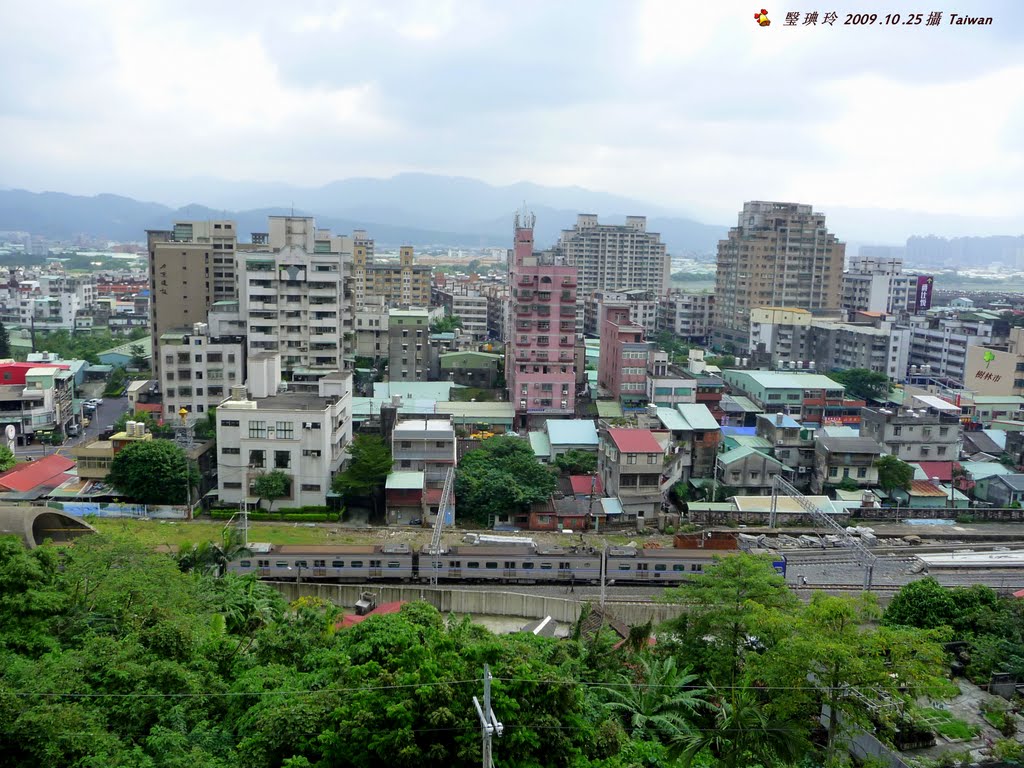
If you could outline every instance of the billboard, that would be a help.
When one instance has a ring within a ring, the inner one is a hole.
[[[915,295],[915,311],[918,312],[930,309],[932,304],[932,296],[934,276],[919,275],[917,279]]]

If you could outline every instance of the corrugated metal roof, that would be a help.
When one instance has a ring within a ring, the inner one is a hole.
[[[609,436],[620,452],[628,453],[662,453],[662,448],[650,430],[640,429],[622,429],[614,428],[608,430]]]
[[[604,418],[619,418],[623,417],[623,412],[619,401],[599,400],[595,403],[599,417]]]
[[[1012,470],[1005,466],[997,462],[981,462],[965,461],[960,463],[961,467],[968,473],[972,479],[976,481],[982,479],[995,476],[1012,474]]]
[[[595,422],[591,420],[574,419],[570,420],[548,419],[546,423],[546,430],[552,445],[588,445],[597,446],[599,441]]]
[[[623,514],[623,509],[621,501],[617,498],[601,498],[600,502],[604,515],[619,515]]]
[[[722,453],[718,455],[718,462],[723,465],[727,465],[739,461],[743,460],[753,455],[765,459],[769,462],[784,468],[789,469],[785,464],[763,452],[750,447],[739,447]]]
[[[62,474],[75,467],[75,462],[63,456],[52,454],[43,458],[19,465],[0,477],[0,486],[13,491],[27,492]],[[55,483],[50,487],[56,487],[60,483]],[[67,479],[66,476],[61,482]]]
[[[551,453],[551,447],[549,439],[546,433],[534,431],[528,433],[528,438],[532,449],[535,455],[539,458],[549,458]]]
[[[574,475],[569,478],[571,487],[574,495],[588,495],[593,492],[597,494],[602,494],[604,490],[600,477],[587,475]]]
[[[689,425],[692,430],[697,431],[711,431],[720,429],[720,425],[711,413],[707,406],[702,403],[694,404],[678,404],[677,409]]]
[[[843,385],[822,374],[793,372],[761,371],[744,371],[739,373],[748,376],[762,387],[768,389],[798,389],[802,390],[813,389],[844,389]]]
[[[801,424],[791,416],[786,414],[765,413],[759,415],[757,419],[764,419],[769,421],[778,427],[789,429],[797,429],[801,428]]]
[[[689,429],[689,425],[679,412],[672,408],[664,407],[657,408],[657,415],[663,426],[667,429],[675,431],[683,431]]]
[[[948,494],[931,482],[924,480],[913,480],[910,486],[909,495],[919,497],[938,497],[945,498]]]

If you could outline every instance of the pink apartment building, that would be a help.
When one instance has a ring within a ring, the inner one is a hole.
[[[598,385],[612,397],[618,399],[624,409],[642,408],[646,402],[646,392],[648,345],[644,340],[644,328],[630,320],[630,311],[628,307],[612,307],[606,308],[600,334],[600,352],[598,364]]]
[[[510,307],[506,367],[510,403],[514,403],[517,427],[535,426],[548,417],[573,417],[575,406],[575,372],[574,351],[575,341],[577,268],[566,264],[563,258],[544,253],[535,253],[533,238],[534,214],[516,214],[514,229],[514,249],[510,266]]]

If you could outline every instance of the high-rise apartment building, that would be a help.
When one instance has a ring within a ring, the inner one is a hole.
[[[429,306],[432,268],[425,265],[415,265],[412,246],[401,246],[398,261],[381,259],[374,256],[373,241],[363,237],[355,243],[353,262],[354,294],[357,307],[382,301],[388,306]]]
[[[533,235],[534,215],[526,212],[516,215],[514,226],[514,248],[511,257],[509,283],[511,293],[509,321],[507,328],[507,353],[506,372],[510,401],[514,404],[518,426],[528,426],[531,418],[556,416],[571,417],[575,409],[575,362],[574,355],[577,303],[577,270],[562,256],[551,253],[535,253]]]
[[[635,409],[646,404],[648,345],[644,340],[644,327],[631,320],[629,307],[610,306],[605,309],[600,338],[601,342],[598,370],[598,386],[613,398],[620,401],[624,409]]]
[[[710,335],[714,302],[714,293],[689,293],[673,291],[663,297],[659,298],[656,323],[656,332],[666,331],[690,341],[705,344]]]
[[[842,308],[848,312],[864,311],[894,314],[922,312],[931,307],[932,276],[904,274],[903,261],[901,257],[858,256],[852,258],[848,270],[843,274],[842,291]]]
[[[810,205],[790,203],[754,201],[745,203],[737,224],[718,245],[715,302],[713,317],[713,341],[720,345],[733,345],[738,351],[747,348],[751,309],[762,306],[799,308],[813,311],[839,309],[846,246],[827,230],[824,215],[813,211]]]
[[[430,329],[431,319],[429,310],[425,308],[414,309],[393,309],[388,312],[387,327],[388,348],[389,352],[388,377],[390,382],[427,381],[430,375],[433,356],[433,351],[430,344]]]
[[[147,230],[149,260],[149,283],[151,287],[150,328],[153,351],[158,350],[160,335],[171,330],[206,322],[210,307],[215,301],[236,299],[235,253],[237,248],[237,229],[234,221],[226,220],[176,221],[171,230]],[[161,362],[154,353],[154,375],[158,380],[161,376]]]
[[[238,258],[241,313],[248,321],[247,348],[250,355],[277,351],[280,355],[282,369],[289,380],[314,382],[329,371],[346,369],[346,357],[354,357],[354,313],[351,276],[352,238],[332,235],[328,230],[318,230],[312,217],[270,216],[268,237],[253,250]]]
[[[622,291],[603,290],[598,290],[583,298],[584,316],[584,334],[591,337],[600,336],[607,309],[611,307],[624,307],[628,309],[630,320],[644,328],[645,334],[653,336],[656,331],[656,325],[658,310],[658,294],[650,290],[635,289]]]
[[[182,408],[194,415],[207,413],[229,395],[232,387],[245,384],[245,352],[244,337],[236,335],[219,335],[204,323],[197,323],[191,328],[170,330],[161,335],[159,350],[161,361],[160,389],[163,395],[164,419],[170,424]]]
[[[585,296],[598,289],[611,290],[646,289],[662,294],[668,285],[670,262],[659,234],[647,232],[646,216],[627,216],[624,225],[599,224],[597,215],[579,214],[574,228],[562,231],[560,239],[554,250],[556,255],[564,257],[577,269],[580,294]]]

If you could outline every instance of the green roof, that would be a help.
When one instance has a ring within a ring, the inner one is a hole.
[[[499,354],[469,351],[443,353],[439,357],[441,369],[447,369],[459,364],[463,360],[469,359],[485,363],[500,361],[503,356]]]
[[[130,347],[134,346],[140,346],[143,350],[143,357],[152,357],[152,340],[150,336],[147,336],[133,341],[129,341],[98,353],[97,357],[102,357],[105,355],[118,354],[131,357],[133,354]]]
[[[596,404],[598,415],[602,418],[620,418],[624,416],[620,403],[616,401],[602,400],[597,400]]]
[[[418,471],[396,471],[388,475],[386,482],[386,489],[391,490],[421,490],[424,486],[424,472]]]
[[[674,431],[683,431],[689,429],[689,425],[679,412],[672,408],[664,407],[657,408],[657,416],[665,428]]]
[[[693,404],[678,404],[676,407],[678,411],[688,423],[690,428],[695,431],[710,431],[719,430],[721,427],[710,411],[707,406],[701,403],[695,403]]]
[[[746,447],[764,451],[772,448],[772,443],[766,439],[762,437],[754,435],[729,435],[724,438],[727,443],[734,443],[736,447]]]
[[[788,470],[790,468],[781,462],[765,453],[749,447],[740,447],[725,452],[718,455],[718,460],[720,464],[727,465],[737,461],[742,460],[752,455],[756,455],[762,457],[775,464]]]
[[[528,436],[532,450],[537,458],[546,458],[550,457],[551,450],[549,438],[545,432],[529,432]]]

